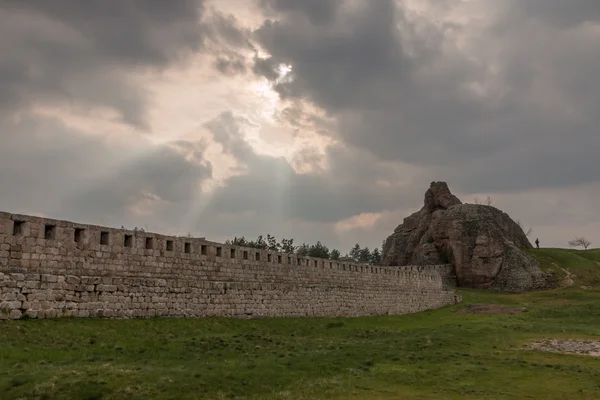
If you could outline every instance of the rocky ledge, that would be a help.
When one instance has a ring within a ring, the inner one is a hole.
[[[548,288],[556,279],[553,275],[543,272],[536,258],[522,251],[532,246],[522,228],[505,213],[493,206],[472,204],[463,204],[457,197],[453,195],[445,182],[432,182],[425,194],[423,209],[406,218],[385,241],[383,249],[382,264],[388,266],[421,265],[448,263],[454,264],[458,285],[463,287],[515,292]]]

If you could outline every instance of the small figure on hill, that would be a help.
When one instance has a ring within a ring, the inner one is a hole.
[[[536,238],[535,243],[537,248],[539,249],[539,238]]]

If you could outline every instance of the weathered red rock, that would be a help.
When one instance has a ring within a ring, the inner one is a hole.
[[[520,226],[511,219],[509,215],[492,206],[469,204],[464,204],[452,194],[445,182],[432,182],[430,187],[426,192],[422,209],[406,218],[385,241],[382,256],[382,264],[387,266],[418,265],[449,263],[454,264],[458,286],[516,292],[544,288],[550,278],[548,274],[542,272],[536,258],[520,250],[533,247]]]

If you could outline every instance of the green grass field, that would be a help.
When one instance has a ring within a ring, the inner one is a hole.
[[[521,346],[533,340],[544,338],[600,338],[600,291],[581,288],[600,284],[600,250],[577,251],[558,249],[532,250],[542,260],[545,268],[567,268],[575,274],[576,285],[570,288],[518,295],[496,294],[472,290],[459,290],[465,303],[444,309],[403,316],[370,317],[353,319],[276,319],[248,321],[222,318],[121,320],[80,319],[9,321],[0,323],[0,399],[345,399],[600,399],[600,358],[521,350]],[[460,314],[456,310],[474,303],[500,304],[527,308],[525,313],[512,315]]]
[[[584,286],[595,286],[600,287],[600,249],[591,249],[586,251],[554,248],[547,248],[543,249],[536,249],[527,251],[537,256],[543,269],[563,273],[561,269],[565,269],[576,276],[574,279],[577,284]]]

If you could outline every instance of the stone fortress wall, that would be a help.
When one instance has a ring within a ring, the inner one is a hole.
[[[447,283],[451,266],[384,267],[321,259],[227,245],[196,238],[167,236],[153,233],[82,224],[46,218],[0,212],[0,319],[75,317],[150,317],[154,316],[185,317],[222,316],[243,318],[311,316],[320,317],[354,317],[358,316],[412,313],[454,304],[461,300]]]

